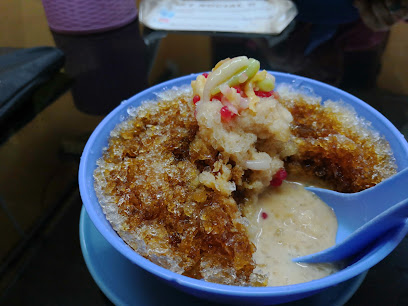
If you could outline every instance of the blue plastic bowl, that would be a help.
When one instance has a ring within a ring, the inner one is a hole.
[[[305,283],[285,286],[271,287],[243,287],[215,284],[183,276],[161,267],[140,256],[123,241],[112,228],[101,208],[94,190],[94,184],[93,173],[96,167],[96,161],[101,157],[103,148],[107,146],[110,132],[117,124],[127,117],[127,108],[131,106],[139,106],[142,101],[156,99],[156,93],[178,86],[190,83],[199,74],[193,74],[156,85],[136,95],[125,101],[110,113],[97,127],[89,139],[82,154],[79,171],[79,187],[83,203],[94,225],[111,245],[129,260],[180,290],[208,300],[227,303],[254,304],[276,304],[296,300],[316,293],[350,279],[364,272],[376,264],[389,254],[399,243],[408,231],[408,223],[403,227],[390,231],[373,245],[370,251],[363,256],[352,260],[347,267],[332,275]],[[276,78],[276,83],[289,83],[301,91],[312,91],[325,100],[330,99],[334,101],[341,100],[353,106],[358,114],[372,122],[373,128],[380,132],[389,142],[394,153],[399,170],[408,167],[408,145],[402,134],[382,115],[372,107],[355,97],[343,91],[329,85],[314,80],[285,73],[271,72]]]

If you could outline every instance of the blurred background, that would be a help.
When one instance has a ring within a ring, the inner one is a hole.
[[[77,172],[82,149],[91,132],[105,115],[123,100],[152,85],[176,77],[197,72],[207,71],[219,60],[227,56],[246,55],[260,59],[264,69],[286,71],[319,79],[351,92],[376,108],[392,121],[407,138],[408,132],[408,23],[396,22],[367,45],[359,46],[360,38],[366,36],[364,30],[355,36],[354,26],[361,22],[360,17],[341,21],[319,36],[320,28],[312,28],[307,19],[293,21],[280,35],[225,35],[225,33],[176,31],[170,32],[149,29],[140,23],[136,13],[128,18],[126,23],[98,31],[75,33],[50,30],[45,10],[51,1],[31,0],[2,0],[0,4],[0,57],[30,48],[47,46],[56,47],[63,52],[53,54],[54,48],[37,50],[38,54],[21,53],[19,57],[5,59],[0,69],[4,78],[13,68],[18,73],[10,76],[14,82],[22,79],[18,70],[30,71],[29,80],[15,87],[16,91],[8,96],[0,78],[0,107],[12,102],[17,105],[0,114],[0,264],[0,303],[20,305],[93,304],[108,303],[90,276],[83,261],[79,245],[78,226],[81,205],[77,183]],[[398,267],[400,275],[380,264],[369,276],[349,305],[380,304],[377,295],[373,301],[366,296],[380,283],[385,293],[399,294],[387,305],[407,305],[408,296],[402,294],[408,282],[408,266]],[[401,249],[386,259],[385,264],[392,265],[393,256],[407,256],[407,244],[405,240]],[[27,58],[26,65],[39,58],[46,58],[45,62],[31,70],[17,60]],[[397,293],[393,291],[402,277],[405,281]],[[23,98],[15,95],[25,87],[27,91]],[[388,270],[390,281],[380,280]],[[40,80],[37,71],[48,72]],[[132,1],[136,9],[140,1]],[[15,64],[6,66],[13,59]],[[300,7],[305,1],[297,1]]]

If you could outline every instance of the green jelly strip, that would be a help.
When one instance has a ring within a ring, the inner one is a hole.
[[[260,91],[269,92],[273,90],[274,88],[274,84],[272,80],[270,79],[265,78],[265,79],[256,83],[256,84]]]
[[[230,87],[236,86],[240,84],[239,80],[241,75],[246,74],[248,78],[247,78],[245,82],[249,80],[259,71],[260,67],[260,63],[259,61],[252,58],[251,59],[250,57],[248,66],[242,70],[238,72],[229,79],[226,81],[215,87],[211,90],[211,96],[215,95],[220,92],[220,88],[223,84],[227,84]]]

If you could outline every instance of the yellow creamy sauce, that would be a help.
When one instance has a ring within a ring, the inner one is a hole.
[[[251,225],[250,236],[257,249],[254,255],[258,270],[269,276],[268,286],[276,286],[300,283],[324,277],[338,270],[334,264],[308,264],[292,262],[292,258],[317,252],[334,245],[337,229],[337,221],[333,210],[312,193],[306,190],[299,184],[291,182],[283,182],[282,186],[271,188],[261,196],[256,204],[248,205],[245,213]]]

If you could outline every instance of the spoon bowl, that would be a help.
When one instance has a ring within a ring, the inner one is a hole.
[[[336,238],[336,245],[320,252],[296,258],[292,261],[314,263],[340,261],[360,252],[372,243],[374,240],[393,228],[404,225],[408,219],[408,167],[398,173],[375,186],[360,192],[347,194],[319,188],[309,187],[307,189],[313,192],[333,209],[338,221],[338,230]]]

